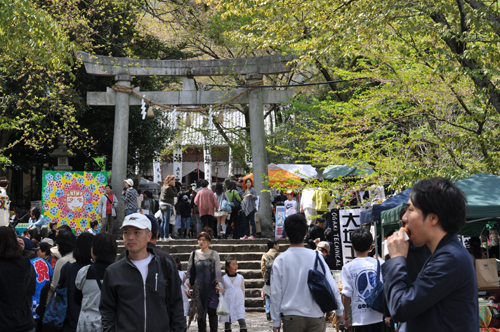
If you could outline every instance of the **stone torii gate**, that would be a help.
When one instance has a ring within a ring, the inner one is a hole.
[[[154,60],[110,57],[93,55],[79,51],[78,56],[83,61],[87,74],[99,76],[114,76],[116,84],[131,86],[132,76],[183,76],[183,91],[156,91],[152,92],[140,91],[148,99],[164,105],[181,106],[213,105],[232,98],[242,91],[235,90],[223,91],[197,91],[192,78],[196,76],[210,76],[245,75],[248,86],[263,79],[263,75],[277,74],[291,72],[291,67],[285,65],[292,60],[293,56],[267,56],[235,59],[213,60]],[[255,187],[261,202],[258,214],[263,233],[269,234],[272,230],[272,224],[271,220],[272,212],[270,204],[264,204],[270,202],[269,189],[263,182],[262,174],[267,176],[268,159],[267,161],[263,104],[274,104],[286,101],[293,97],[293,91],[276,90],[257,88],[249,91],[230,103],[235,104],[249,104],[251,146]],[[141,105],[141,99],[135,95],[116,91],[108,87],[106,92],[87,92],[87,104],[93,106],[115,106],[115,117],[113,142],[112,183],[114,193],[119,197],[126,174],[127,162],[129,111],[129,105]],[[123,202],[119,198],[118,220],[123,221]],[[140,88],[134,88],[138,93]]]

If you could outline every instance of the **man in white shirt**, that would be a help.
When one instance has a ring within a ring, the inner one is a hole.
[[[297,201],[295,201],[293,191],[290,191],[286,192],[287,199],[284,203],[285,209],[285,216],[288,217],[293,214],[297,213]]]
[[[304,247],[303,240],[308,228],[305,218],[299,214],[293,214],[285,220],[285,230],[290,242],[290,248],[275,259],[271,275],[271,317],[273,321],[273,332],[280,332],[281,316],[283,314],[283,332],[324,332],[325,325],[324,313],[314,299],[307,285],[308,271],[315,268],[316,252]],[[339,290],[331,274],[327,270],[326,277],[335,296],[337,307],[336,313],[339,317],[343,316],[343,307]]]
[[[342,268],[342,278],[344,301],[344,306],[346,309],[346,314],[344,318],[344,323],[345,327],[354,326],[354,332],[374,332],[385,331],[383,320],[383,314],[379,312],[367,307],[365,300],[377,283],[377,262],[374,258],[367,256],[374,238],[369,231],[361,229],[357,229],[351,233],[351,241],[356,254],[356,258]],[[349,305],[352,309],[352,322],[350,321],[349,312]],[[380,278],[382,281],[382,274]]]
[[[300,213],[304,213],[307,221],[308,226],[310,224],[316,221],[315,217],[317,213],[315,209],[314,208],[314,202],[312,198],[314,194],[314,189],[304,189],[301,196],[300,203]]]

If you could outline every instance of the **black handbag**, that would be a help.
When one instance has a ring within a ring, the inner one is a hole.
[[[314,269],[310,269],[308,273],[307,285],[314,299],[324,313],[329,312],[337,309],[337,305],[334,294],[328,281],[326,277],[326,271],[323,262],[322,263],[323,258],[320,258],[318,250],[316,253],[316,258],[314,266]],[[317,270],[318,266],[318,262],[321,267],[322,272]]]
[[[380,279],[381,268],[380,263],[378,256],[377,233],[377,225],[375,222],[375,251],[377,263],[377,283],[370,293],[365,299],[365,302],[368,307],[374,310],[379,312],[384,313],[384,287],[383,283]]]

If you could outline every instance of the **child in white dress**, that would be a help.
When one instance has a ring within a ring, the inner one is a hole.
[[[225,332],[231,332],[231,323],[237,321],[239,322],[240,332],[247,332],[247,328],[245,320],[245,290],[244,279],[242,275],[237,273],[238,265],[235,258],[229,257],[226,261],[225,266],[226,274],[222,279],[224,293],[223,293],[229,309],[229,316],[220,316],[220,322],[225,322]]]

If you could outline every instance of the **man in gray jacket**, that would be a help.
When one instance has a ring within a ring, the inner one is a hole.
[[[183,302],[177,269],[170,260],[158,257],[147,245],[152,236],[150,220],[142,214],[134,213],[125,217],[122,227],[123,231],[123,237],[126,250],[126,257],[108,267],[104,276],[101,298],[99,309],[102,316],[103,331],[165,331],[182,332],[185,328],[185,322],[183,314]]]

